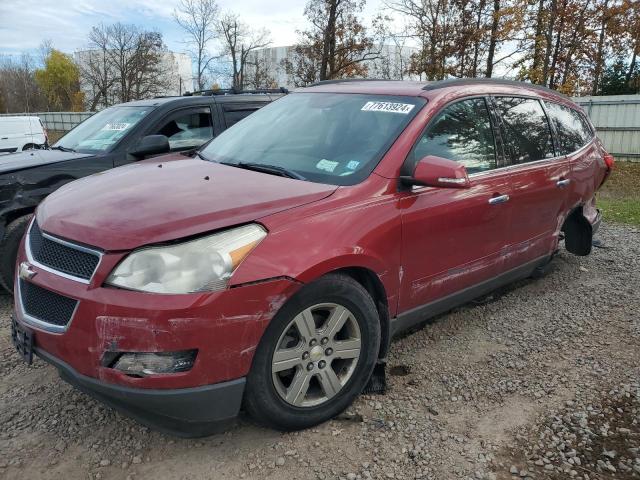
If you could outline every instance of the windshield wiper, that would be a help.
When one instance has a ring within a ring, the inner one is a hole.
[[[233,166],[259,172],[282,176],[284,177],[302,180],[306,180],[306,178],[296,172],[280,166],[266,164],[243,162],[234,163],[230,162],[219,162],[225,165]]]
[[[59,150],[65,152],[75,152],[75,150],[67,147],[59,146],[53,146],[49,148],[52,150]]]

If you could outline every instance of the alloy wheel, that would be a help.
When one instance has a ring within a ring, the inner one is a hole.
[[[344,306],[334,303],[321,303],[307,308],[294,317],[284,330],[278,341],[272,360],[272,377],[275,388],[281,398],[289,404],[299,407],[313,407],[324,403],[335,397],[349,381],[357,365],[361,350],[361,335],[358,323],[352,312]]]

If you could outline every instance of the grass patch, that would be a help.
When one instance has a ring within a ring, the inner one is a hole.
[[[640,226],[640,163],[636,162],[617,162],[609,178],[604,185],[598,192],[597,199],[597,206],[602,210],[605,220],[631,224]]]

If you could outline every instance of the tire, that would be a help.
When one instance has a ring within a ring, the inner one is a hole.
[[[4,236],[0,244],[0,286],[10,293],[13,292],[15,265],[18,249],[23,236],[30,221],[33,215],[27,215],[18,218],[7,225]]]
[[[39,146],[35,144],[31,143],[30,143],[23,146],[22,151],[39,149]]]
[[[254,420],[267,426],[286,431],[305,429],[329,420],[347,408],[361,392],[368,381],[377,359],[381,337],[379,317],[373,299],[363,287],[350,277],[338,274],[329,274],[304,287],[286,303],[270,322],[258,346],[247,381],[244,399],[245,408]],[[312,335],[301,337],[297,324],[303,319],[313,319],[316,330]],[[289,370],[277,371],[290,360],[277,363],[275,355],[277,349],[279,354],[286,353],[296,365]],[[304,396],[291,394],[298,378],[309,378]],[[342,358],[355,355],[358,334],[360,340],[358,358]],[[341,325],[337,318],[345,319],[340,327],[331,332],[332,327]],[[291,352],[297,352],[302,355],[294,359]],[[327,393],[324,385],[329,385],[332,392]],[[310,363],[314,365],[312,371],[308,370]],[[324,352],[319,355],[318,346]],[[305,315],[310,312],[314,314],[310,317]],[[291,378],[288,388],[285,383]]]

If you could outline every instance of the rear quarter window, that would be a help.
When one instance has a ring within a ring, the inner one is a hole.
[[[554,125],[557,133],[559,149],[559,154],[566,155],[578,150],[587,144],[593,136],[593,132],[586,119],[580,113],[573,109],[566,106],[551,102],[544,102],[550,118]]]

